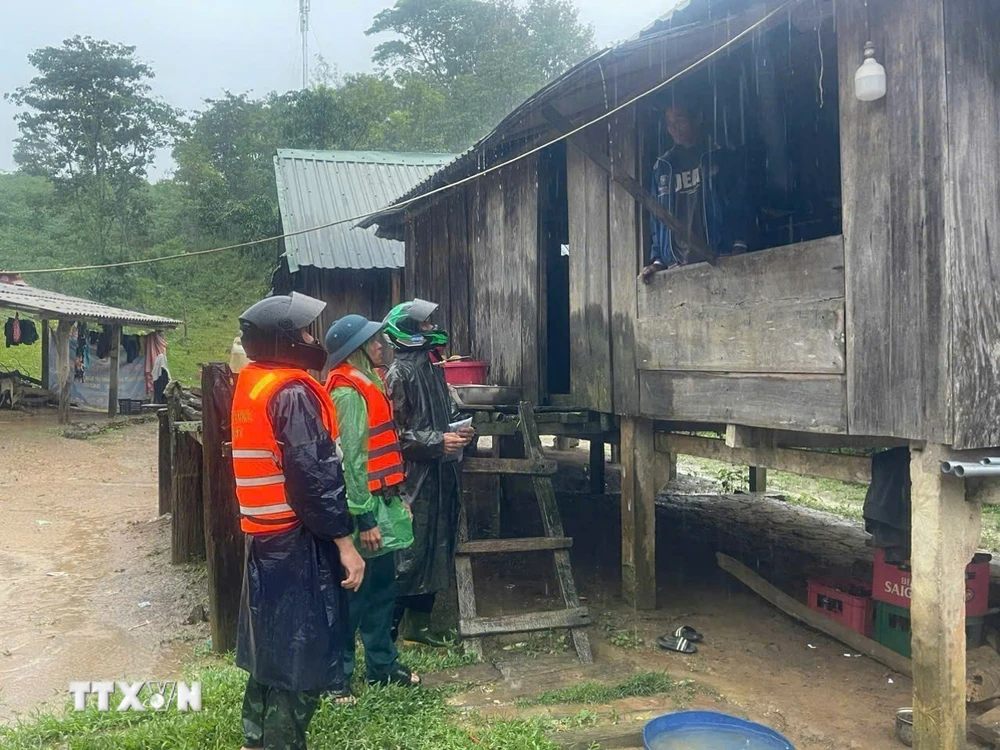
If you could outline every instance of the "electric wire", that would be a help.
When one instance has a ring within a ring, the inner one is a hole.
[[[776,15],[803,0],[788,0],[753,24],[701,58],[670,77],[612,109],[577,127],[506,161],[496,164],[456,181],[374,211],[287,233],[221,247],[157,257],[109,263],[42,269],[30,269],[15,271],[0,271],[11,275],[22,275],[49,273],[63,273],[138,266],[247,248],[319,231],[348,223],[358,223],[374,217],[398,211],[412,204],[472,182],[545,150],[612,116],[670,85],[675,81],[716,56],[766,23]]]

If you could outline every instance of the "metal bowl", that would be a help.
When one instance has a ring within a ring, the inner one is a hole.
[[[516,405],[521,399],[523,392],[522,388],[486,385],[457,385],[453,387],[460,405],[475,406],[495,406]]]

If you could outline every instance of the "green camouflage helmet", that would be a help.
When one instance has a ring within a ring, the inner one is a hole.
[[[438,326],[428,331],[420,331],[420,325],[429,319],[438,308],[438,304],[418,299],[396,305],[388,314],[385,319],[384,333],[394,349],[403,350],[416,350],[443,347],[449,343],[448,332]]]

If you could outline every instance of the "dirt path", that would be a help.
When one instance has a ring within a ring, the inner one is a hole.
[[[169,565],[169,523],[155,518],[157,505],[155,424],[132,425],[87,441],[65,439],[52,416],[0,412],[0,645],[0,721],[45,704],[62,704],[70,681],[178,678],[181,665],[207,637],[206,625],[183,625],[194,605],[202,601],[199,572]]]

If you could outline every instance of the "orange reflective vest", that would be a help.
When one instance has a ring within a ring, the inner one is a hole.
[[[274,367],[252,363],[240,371],[235,389],[231,413],[232,435],[232,457],[243,532],[250,534],[266,534],[282,532],[295,528],[300,522],[287,501],[285,479],[282,468],[282,448],[275,438],[268,410],[270,400],[279,389],[291,382],[300,382],[315,392],[322,407],[323,422],[334,438],[337,434],[336,414],[330,399],[317,381],[302,369]]]
[[[369,430],[368,439],[368,486],[370,492],[375,493],[400,484],[404,481],[404,464],[394,421],[392,403],[385,393],[362,372],[345,361],[330,372],[325,388],[331,395],[336,387],[351,387],[364,398],[367,410]]]

